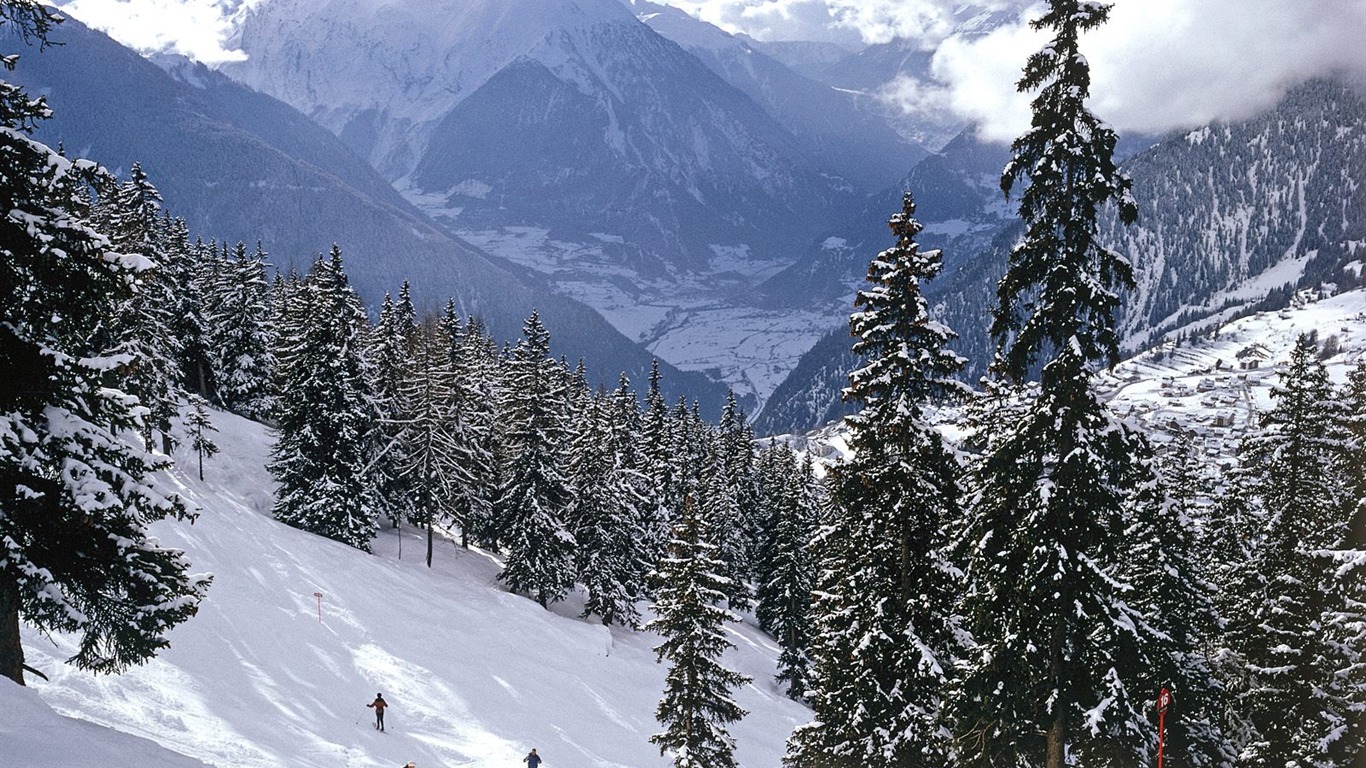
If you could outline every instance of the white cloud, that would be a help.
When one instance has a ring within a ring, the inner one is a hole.
[[[1093,66],[1093,109],[1120,130],[1151,133],[1247,116],[1274,103],[1288,88],[1311,77],[1341,72],[1366,78],[1366,58],[1357,51],[1366,35],[1366,0],[1115,0],[1110,22],[1083,38],[1083,50]],[[917,40],[928,49],[938,46],[933,72],[936,82],[906,81],[890,84],[883,93],[912,111],[951,109],[981,126],[986,136],[1003,140],[1019,134],[1027,124],[1028,98],[1013,91],[1024,61],[1045,39],[1019,22],[983,36],[954,35],[952,30],[965,13],[964,0],[656,0],[678,6],[727,30],[769,40],[816,40],[847,43],[883,42],[897,36]],[[64,0],[59,8],[142,51],[174,50],[209,64],[243,58],[242,52],[225,49],[234,13],[261,0]],[[975,0],[971,11],[1021,8],[1029,0]]]
[[[226,49],[224,42],[232,32],[232,15],[246,4],[246,0],[68,0],[56,3],[59,10],[139,51],[148,52],[168,51],[183,54],[209,65],[246,58],[241,51]]]
[[[1092,67],[1092,109],[1120,131],[1154,134],[1223,119],[1242,119],[1272,105],[1291,87],[1312,77],[1339,74],[1366,78],[1366,59],[1356,51],[1366,34],[1366,2],[1359,0],[1116,0],[1108,23],[1082,38],[1082,49]],[[1026,57],[1045,43],[1045,37],[1019,23],[978,39],[948,38],[937,51],[933,72],[946,92],[946,99],[959,114],[979,125],[984,137],[1003,141],[1021,133],[1028,124],[1028,97],[1013,90]]]

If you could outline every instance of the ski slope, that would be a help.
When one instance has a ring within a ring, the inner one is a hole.
[[[671,764],[647,738],[659,729],[654,717],[665,674],[652,652],[659,638],[576,618],[580,604],[569,601],[547,611],[526,597],[508,593],[495,578],[500,566],[490,555],[439,539],[431,570],[424,565],[425,541],[418,530],[382,528],[371,555],[279,524],[270,517],[272,482],[264,467],[272,438],[264,427],[228,414],[214,413],[220,454],[206,461],[204,483],[197,480],[194,457],[183,449],[167,481],[204,508],[194,526],[159,524],[153,531],[164,543],[185,549],[197,569],[216,578],[198,615],[169,634],[171,645],[158,659],[120,676],[94,677],[61,662],[75,653],[75,639],[22,630],[26,661],[52,678],[49,683],[30,675],[28,691],[0,680],[0,763],[5,768],[179,768],[204,764],[224,768],[397,768],[412,760],[419,768],[515,766],[535,746],[549,768],[646,768]],[[736,694],[749,716],[731,728],[742,768],[777,766],[792,728],[808,719],[809,710],[787,699],[772,681],[778,648],[749,623],[735,626],[727,664],[755,680]],[[389,701],[385,733],[375,731],[369,703],[379,691]]]

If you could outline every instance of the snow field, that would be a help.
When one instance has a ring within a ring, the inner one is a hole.
[[[182,448],[167,483],[204,507],[194,526],[159,524],[154,530],[164,543],[185,549],[196,569],[216,576],[198,615],[169,634],[171,646],[152,662],[120,676],[96,677],[60,663],[75,652],[75,639],[23,631],[27,662],[51,676],[51,683],[30,677],[30,691],[0,685],[0,695],[35,696],[72,721],[44,713],[41,739],[24,729],[26,741],[0,740],[0,766],[188,766],[202,762],[223,768],[394,768],[412,760],[419,768],[512,766],[535,746],[551,768],[667,766],[647,737],[659,729],[653,714],[663,687],[664,668],[654,661],[656,637],[577,619],[581,596],[546,611],[526,597],[510,594],[494,578],[501,566],[486,552],[459,549],[450,539],[438,539],[431,570],[424,565],[425,541],[418,530],[381,528],[372,555],[281,525],[270,517],[272,482],[264,467],[272,438],[263,426],[215,411],[219,455],[206,461],[204,483],[195,478],[195,457]],[[810,711],[788,699],[772,684],[777,648],[771,640],[748,624],[734,627],[728,665],[755,679],[736,698],[751,714],[732,728],[741,767],[777,766],[792,728],[807,719]],[[365,707],[378,691],[389,701],[385,734],[372,729],[373,711]],[[178,756],[122,734],[153,740]]]

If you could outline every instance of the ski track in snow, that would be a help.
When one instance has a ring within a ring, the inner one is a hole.
[[[646,768],[671,764],[647,738],[660,728],[653,715],[663,688],[664,667],[655,662],[656,635],[604,627],[595,619],[579,619],[581,594],[546,610],[524,596],[510,594],[494,579],[500,565],[485,552],[461,549],[448,539],[438,539],[431,570],[424,565],[425,541],[418,531],[381,527],[372,555],[279,524],[270,517],[273,484],[264,466],[272,439],[266,427],[215,411],[219,455],[206,460],[203,484],[194,473],[195,457],[181,448],[167,484],[204,507],[195,525],[159,523],[152,530],[165,544],[185,549],[196,570],[216,576],[198,615],[169,633],[170,646],[156,660],[121,675],[96,677],[61,662],[76,650],[76,638],[22,630],[26,662],[51,676],[51,683],[31,677],[28,689],[0,683],[0,706],[21,714],[0,725],[0,764],[7,768],[91,768],[210,765],[225,768],[394,768],[412,760],[421,768],[514,765],[535,746],[551,768]],[[784,697],[774,683],[776,648],[750,622],[735,628],[727,664],[756,681],[736,693],[739,704],[752,713],[732,728],[741,767],[777,766],[792,728],[808,719],[809,711]],[[385,734],[374,730],[369,703],[378,691],[389,701]]]

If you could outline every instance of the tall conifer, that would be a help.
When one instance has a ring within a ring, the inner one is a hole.
[[[25,667],[20,634],[21,621],[44,631],[70,632],[80,637],[73,664],[97,672],[116,672],[148,660],[167,645],[166,632],[193,615],[206,593],[210,578],[193,574],[182,552],[160,546],[147,534],[150,524],[166,519],[193,520],[192,506],[154,479],[169,462],[125,441],[122,435],[138,425],[136,407],[127,395],[128,367],[140,362],[130,351],[108,343],[100,328],[130,303],[143,283],[137,277],[152,266],[143,256],[118,252],[85,216],[84,207],[102,170],[90,161],[65,158],[27,135],[35,122],[51,114],[42,99],[33,100],[14,82],[0,80],[0,259],[0,370],[7,372],[0,380],[0,674],[23,685]],[[57,16],[31,0],[0,2],[0,26],[8,39],[44,43]],[[0,63],[12,71],[18,57],[6,55]]]

